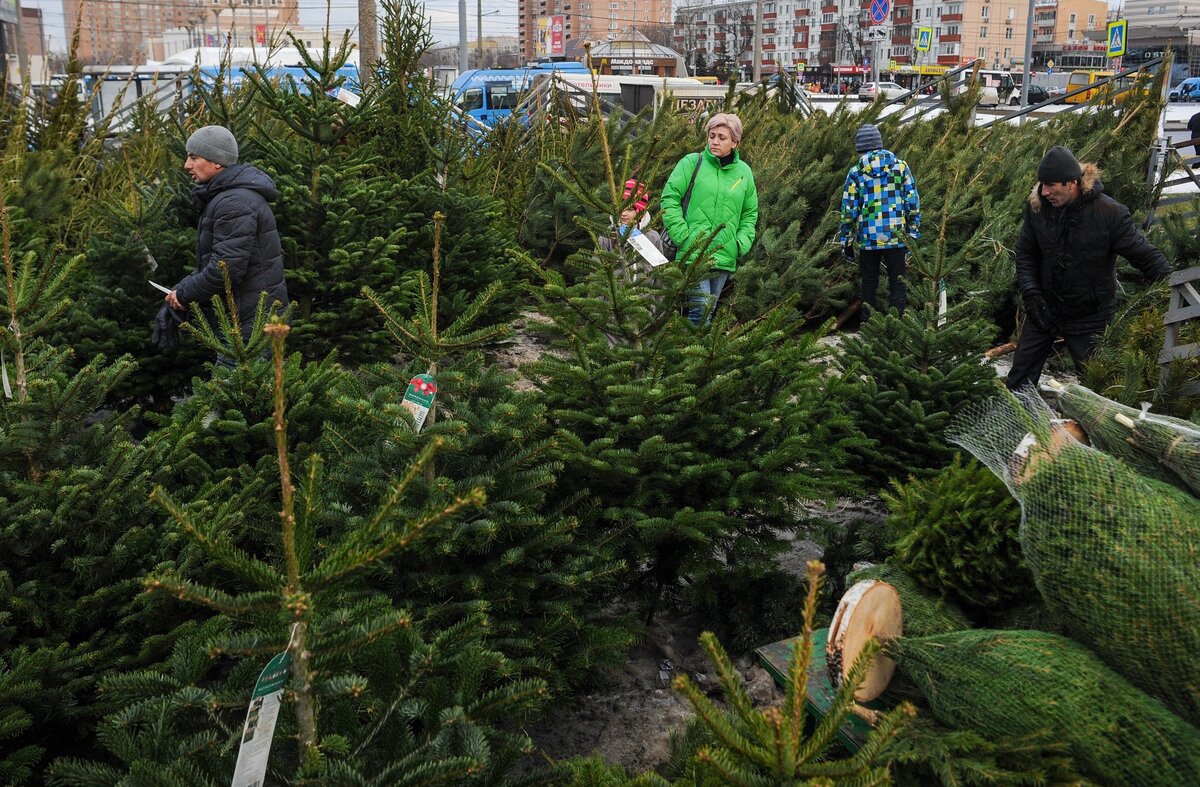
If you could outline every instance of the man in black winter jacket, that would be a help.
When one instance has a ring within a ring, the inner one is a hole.
[[[232,287],[241,334],[248,337],[255,320],[260,293],[267,292],[266,307],[269,313],[282,312],[288,304],[280,240],[274,215],[268,203],[278,197],[272,178],[253,166],[238,164],[238,145],[232,133],[222,126],[206,126],[193,133],[186,143],[187,158],[183,167],[196,184],[193,197],[201,211],[197,240],[197,271],[182,279],[165,298],[173,309],[185,310],[191,304],[207,305],[214,295],[223,295],[225,291],[224,277],[219,263],[224,261]]]
[[[1173,271],[1165,256],[1135,229],[1128,209],[1104,193],[1099,171],[1094,164],[1081,165],[1067,148],[1055,145],[1045,156],[1038,166],[1038,182],[1029,198],[1015,256],[1017,285],[1024,303],[1027,317],[1021,331],[1007,385],[1012,390],[1031,382],[1036,384],[1056,337],[1063,336],[1077,369],[1092,355],[1097,341],[1114,314],[1116,298],[1116,255],[1124,256],[1152,281],[1165,278]]]

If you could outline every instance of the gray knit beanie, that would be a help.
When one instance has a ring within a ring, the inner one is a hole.
[[[858,128],[855,139],[856,152],[863,153],[873,150],[884,148],[881,133],[877,126],[872,124],[864,124]]]
[[[224,166],[231,166],[237,163],[238,157],[238,144],[232,133],[226,127],[215,125],[210,125],[201,128],[192,133],[186,144],[186,152],[206,159],[214,163]]]

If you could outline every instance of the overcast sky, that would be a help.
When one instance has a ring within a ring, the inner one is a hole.
[[[331,27],[336,31],[357,26],[357,3],[353,0],[332,0],[328,5],[321,0],[299,0],[301,20],[305,27],[318,28],[324,27],[327,11],[330,15]],[[431,20],[433,38],[440,43],[453,44],[458,43],[458,0],[431,0],[425,4],[426,14]],[[482,6],[484,35],[515,35],[517,22],[516,0],[483,0]],[[62,0],[21,0],[23,6],[41,8],[51,50],[66,51],[66,35]],[[467,0],[468,19],[468,40],[475,40],[478,0]],[[92,0],[102,4],[103,0]]]

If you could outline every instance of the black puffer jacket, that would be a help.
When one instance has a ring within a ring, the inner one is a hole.
[[[1155,280],[1167,277],[1173,270],[1164,255],[1146,240],[1134,226],[1127,208],[1104,193],[1098,168],[1093,164],[1084,164],[1080,199],[1062,208],[1054,208],[1040,193],[1040,184],[1036,185],[1029,198],[1015,254],[1017,286],[1023,296],[1039,293],[1044,297],[1052,313],[1068,332],[1101,329],[1113,315],[1116,298],[1116,256],[1123,256],[1136,266],[1148,279]]]
[[[233,165],[222,170],[208,181],[194,188],[193,196],[202,213],[199,223],[197,241],[198,270],[186,277],[176,285],[177,296],[182,303],[207,305],[213,296],[225,293],[224,280],[218,262],[225,261],[232,285],[242,333],[248,337],[254,321],[260,292],[267,292],[266,308],[280,310],[288,304],[280,240],[274,215],[268,203],[278,196],[271,177],[249,165]]]

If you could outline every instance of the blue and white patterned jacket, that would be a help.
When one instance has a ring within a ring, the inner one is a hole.
[[[837,241],[844,246],[854,240],[861,249],[876,249],[905,247],[907,238],[920,238],[920,205],[918,192],[909,166],[888,150],[881,148],[864,153],[859,160],[849,171],[845,182],[841,207],[841,223]]]

